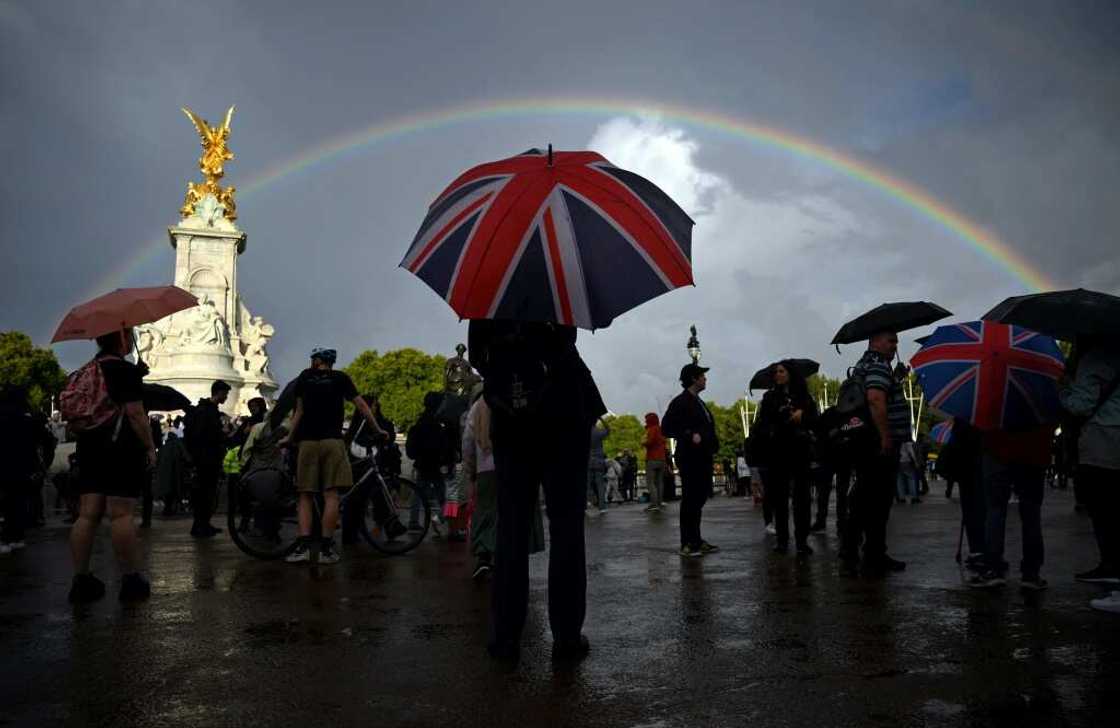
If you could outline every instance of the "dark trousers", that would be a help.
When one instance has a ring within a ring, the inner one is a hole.
[[[590,448],[590,423],[579,417],[538,416],[512,420],[495,411],[492,427],[497,486],[497,532],[490,613],[489,642],[492,648],[519,643],[528,610],[530,537],[539,488],[543,485],[549,524],[548,606],[551,631],[555,640],[573,640],[579,638],[586,613],[586,570],[584,528],[587,477]]]
[[[987,552],[988,497],[985,493],[985,479],[970,475],[959,480],[959,497],[963,523],[968,542],[969,552],[975,554],[982,554]]]
[[[759,467],[759,476],[761,481],[763,496],[763,509],[764,523],[768,526],[773,523],[774,515],[774,498],[771,493],[770,488],[770,467]]]
[[[835,469],[836,506],[835,508],[837,528],[838,532],[842,532],[848,523],[849,517],[849,497],[852,487],[852,471],[849,465],[839,466]],[[818,520],[822,525],[826,524],[828,503],[827,497],[823,504],[825,510],[820,511],[820,504],[818,504]]]
[[[987,497],[987,512],[985,560],[988,568],[1003,573],[1005,569],[1004,552],[1005,535],[1009,501],[1013,491],[1019,496],[1019,510],[1022,527],[1022,560],[1020,566],[1023,577],[1036,577],[1044,561],[1044,549],[1041,525],[1041,507],[1043,499],[1045,468],[1026,465],[1008,465],[985,455],[982,463],[984,487]]]
[[[31,488],[31,483],[23,481],[8,481],[0,495],[3,499],[4,524],[2,534],[0,534],[0,543],[10,543],[23,541],[25,537],[25,530],[29,516],[29,499]]]
[[[769,471],[768,494],[773,496],[773,514],[777,535],[777,546],[789,546],[789,514],[791,495],[793,502],[794,535],[797,545],[804,545],[808,538],[811,515],[811,482],[809,473],[802,469],[790,469],[778,466],[772,466]]]
[[[221,474],[221,463],[215,464],[201,464],[197,465],[191,496],[192,513],[194,522],[192,528],[202,528],[210,525],[218,484]]]
[[[873,563],[886,555],[886,526],[895,494],[898,462],[897,450],[885,455],[879,454],[870,457],[856,466],[856,481],[848,502],[849,512],[848,524],[843,534],[842,557],[848,560],[856,559],[862,546],[864,561]]]
[[[1075,482],[1075,489],[1080,488],[1089,511],[1100,554],[1100,562],[1103,567],[1110,569],[1120,569],[1120,470],[1109,469],[1086,465],[1080,465],[1077,471]]]
[[[153,488],[154,472],[149,472],[145,479],[141,494],[142,498],[142,525],[146,526],[151,524],[153,509]]]
[[[679,516],[680,524],[681,545],[698,549],[702,542],[701,531],[702,509],[712,491],[713,483],[713,464],[711,458],[679,463],[682,483],[682,492]]]

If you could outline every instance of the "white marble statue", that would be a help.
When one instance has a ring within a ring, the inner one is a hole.
[[[266,349],[269,339],[275,335],[275,328],[270,324],[266,323],[262,316],[253,316],[243,323],[241,334],[245,347],[244,357],[246,364],[247,371],[253,374],[267,374],[269,359]]]
[[[181,335],[181,343],[185,346],[196,345],[208,348],[223,349],[228,348],[229,338],[228,329],[223,317],[218,311],[216,306],[206,293],[199,296],[199,304],[194,308],[187,311],[188,317]]]

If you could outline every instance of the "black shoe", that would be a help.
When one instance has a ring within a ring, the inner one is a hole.
[[[813,549],[807,544],[801,544],[796,547],[796,552],[798,556],[808,556],[814,553]]]
[[[125,574],[122,579],[121,588],[119,594],[119,600],[123,602],[131,602],[147,600],[150,597],[151,591],[149,582],[142,577],[139,573]]]
[[[1114,569],[1101,565],[1091,570],[1079,573],[1075,575],[1075,579],[1080,582],[1087,583],[1095,583],[1120,584],[1120,572]]]
[[[91,574],[88,573],[84,574],[76,574],[73,579],[71,589],[69,593],[68,600],[72,603],[87,603],[95,601],[103,597],[106,591],[104,583],[99,579]]]
[[[554,660],[581,660],[589,653],[590,649],[589,641],[585,635],[579,635],[578,638],[573,639],[555,640],[553,647],[552,656]]]
[[[190,535],[195,538],[205,539],[212,538],[218,534],[222,533],[222,529],[214,527],[208,524],[193,526],[190,532]]]

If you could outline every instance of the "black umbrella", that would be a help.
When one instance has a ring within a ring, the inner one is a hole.
[[[147,412],[169,412],[185,410],[191,406],[190,399],[177,390],[169,386],[151,383],[142,383],[143,404]]]
[[[782,362],[775,362],[756,372],[752,377],[747,388],[752,390],[756,389],[767,390],[774,387],[771,371],[774,364]],[[806,379],[819,371],[819,363],[810,359],[790,359],[785,361],[799,373],[802,377]]]
[[[873,335],[884,331],[899,332],[925,326],[952,315],[951,312],[934,303],[922,301],[904,302],[885,303],[867,312],[843,325],[830,343],[837,345],[853,343],[869,339]]]
[[[984,320],[1015,325],[1071,342],[1079,335],[1117,337],[1120,333],[1120,297],[1083,289],[1075,289],[1012,297],[1005,300],[983,316]]]

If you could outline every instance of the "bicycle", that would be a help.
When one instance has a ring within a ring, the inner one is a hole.
[[[422,542],[433,523],[430,497],[410,479],[381,473],[375,460],[376,450],[370,447],[360,458],[351,453],[351,466],[354,472],[354,485],[340,492],[340,527],[355,530],[372,548],[386,555],[400,555],[412,550]],[[298,494],[290,474],[278,468],[260,468],[228,483],[227,525],[233,542],[246,554],[264,560],[283,559],[296,548],[299,534],[298,517]],[[313,536],[318,536],[324,506],[322,493],[313,498]],[[415,499],[421,518],[405,529],[399,517],[414,505]]]

